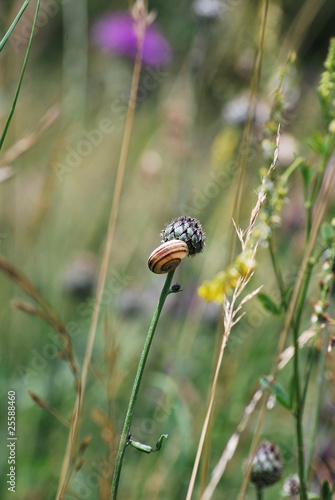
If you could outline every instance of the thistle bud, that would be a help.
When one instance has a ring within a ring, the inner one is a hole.
[[[279,450],[279,448],[273,443],[266,441],[264,441],[259,447],[253,460],[252,466],[251,481],[259,488],[269,486],[276,483],[281,478],[283,471],[283,465]]]
[[[189,250],[189,255],[194,255],[202,251],[205,245],[205,236],[201,225],[198,220],[190,217],[181,216],[175,219],[168,224],[163,230],[161,234],[162,243],[175,239],[184,241],[187,245]]]

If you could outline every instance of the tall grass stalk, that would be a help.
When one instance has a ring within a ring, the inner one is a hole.
[[[38,316],[51,326],[59,335],[64,348],[65,359],[69,362],[70,367],[75,379],[75,385],[78,386],[79,382],[79,372],[74,357],[73,349],[70,337],[65,327],[51,307],[34,285],[17,269],[0,254],[0,269],[13,281],[32,299],[41,307],[36,309],[35,305],[28,303],[18,302],[11,304],[15,307],[33,315]]]
[[[96,333],[100,309],[112,246],[118,212],[124,176],[128,154],[136,104],[137,93],[142,63],[142,56],[144,33],[145,35],[146,21],[142,21],[141,30],[138,31],[138,48],[134,66],[126,119],[121,148],[113,197],[102,261],[99,276],[92,317],[83,364],[81,378],[81,385],[77,393],[70,430],[62,467],[56,499],[63,500],[66,491],[69,466],[75,450],[77,443],[81,422],[82,407],[89,367],[91,359],[94,341]]]
[[[259,292],[260,288],[247,295],[238,306],[237,300],[254,274],[250,270],[244,278],[239,278],[235,287],[230,302],[226,296],[223,302],[224,322],[224,326],[222,339],[219,356],[217,362],[210,392],[210,396],[196,455],[188,488],[186,500],[191,500],[195,484],[195,482],[206,437],[208,431],[213,408],[218,378],[222,363],[225,348],[232,329],[241,318],[243,314],[236,317],[243,305]],[[250,243],[256,221],[266,197],[265,192],[265,187],[266,177],[264,177],[262,183],[262,188],[258,194],[257,202],[251,213],[249,225],[245,231],[239,230],[234,222],[234,225],[243,251],[251,247],[254,258],[257,248],[257,244]],[[276,166],[278,158],[279,148],[279,129],[278,127],[277,142],[277,146],[274,155],[274,159],[267,173],[268,176]]]
[[[240,212],[247,168],[248,164],[248,157],[252,134],[254,117],[261,74],[265,35],[269,5],[269,0],[264,0],[260,2],[259,11],[259,16],[260,20],[257,32],[257,40],[253,63],[253,69],[250,88],[250,93],[246,123],[243,132],[243,136],[242,140],[243,150],[240,154],[238,159],[240,174],[237,179],[235,186],[236,194],[232,211],[232,217],[239,225]],[[208,424],[208,429],[205,437],[201,474],[200,495],[208,478],[208,471],[212,432],[212,416]],[[227,255],[227,266],[232,262],[235,245],[235,237],[234,228],[232,224],[229,237],[229,247]],[[217,363],[217,356],[215,352],[213,362]],[[209,396],[211,400],[211,389]]]
[[[239,223],[241,206],[244,189],[246,172],[248,164],[251,140],[258,93],[261,74],[265,35],[266,30],[269,5],[269,0],[260,0],[259,9],[259,16],[260,20],[257,32],[257,37],[256,46],[253,63],[253,69],[250,87],[250,94],[248,106],[247,120],[243,131],[242,146],[238,162],[240,174],[237,178],[235,187],[236,191],[232,213],[232,217],[238,225]],[[229,240],[229,247],[227,265],[231,263],[233,257],[235,244],[234,229],[231,225]]]
[[[274,367],[272,371],[271,383],[275,382],[278,372],[278,368],[281,354],[284,349],[289,333],[294,322],[295,314],[298,305],[304,303],[306,298],[309,281],[306,281],[306,275],[310,263],[310,259],[323,221],[332,196],[332,186],[335,176],[335,170],[333,167],[325,193],[317,208],[309,239],[297,277],[289,304],[285,319],[284,326],[279,338]],[[270,393],[264,397],[260,414],[255,430],[253,439],[248,458],[248,463],[242,485],[239,494],[238,500],[245,500],[246,493],[251,471],[252,461],[256,452],[258,445],[267,410],[267,404],[270,397]],[[299,469],[301,484],[305,485],[305,475],[303,470]]]
[[[238,445],[241,434],[245,430],[256,407],[264,393],[264,387],[260,386],[257,390],[244,410],[240,421],[235,431],[229,439],[225,448],[211,475],[211,478],[200,500],[211,500],[212,497],[219,482],[225,471],[227,465],[234,455]],[[287,365],[294,355],[294,347],[292,345],[280,354],[281,361],[278,365],[278,370],[282,370]],[[315,331],[305,331],[299,338],[299,348],[302,348],[314,335]],[[272,383],[272,378],[268,376],[268,380]]]
[[[214,401],[218,380],[226,345],[233,327],[239,320],[241,316],[236,319],[236,314],[244,303],[252,298],[260,289],[255,290],[244,299],[238,307],[236,304],[236,300],[243,291],[245,287],[249,282],[252,275],[250,275],[244,280],[239,280],[232,297],[231,302],[226,301],[224,308],[225,308],[224,333],[222,339],[219,356],[216,367],[213,380],[211,387],[210,398],[205,417],[199,442],[196,456],[188,489],[187,493],[186,500],[191,500],[194,488],[197,473],[203,449],[205,439],[208,429],[213,409]]]

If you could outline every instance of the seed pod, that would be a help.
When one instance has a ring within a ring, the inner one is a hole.
[[[181,260],[187,256],[189,252],[187,244],[185,242],[178,240],[171,240],[162,244],[153,251],[149,257],[148,262],[148,266],[151,271],[156,274],[162,274],[167,273],[174,270],[180,264]]]

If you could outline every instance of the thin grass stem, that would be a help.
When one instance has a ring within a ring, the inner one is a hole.
[[[35,31],[39,9],[41,0],[38,0],[36,8],[32,27],[29,40],[24,59],[17,87],[12,104],[5,126],[2,134],[0,140],[0,152],[1,150],[10,124],[15,110],[21,87],[26,68],[28,60]]]
[[[136,57],[134,67],[127,113],[121,148],[116,180],[103,255],[99,276],[91,323],[89,331],[82,371],[81,380],[81,387],[78,391],[74,407],[73,418],[62,466],[56,500],[63,500],[67,486],[67,482],[66,478],[69,474],[69,466],[74,453],[80,428],[82,406],[85,390],[88,372],[92,354],[94,341],[97,328],[100,309],[112,246],[116,224],[128,154],[131,135],[135,111],[137,94],[142,63],[142,54],[145,26],[142,35],[138,41],[138,48]]]
[[[123,461],[126,449],[129,439],[130,429],[134,411],[137,396],[139,391],[140,385],[144,370],[149,351],[158,321],[164,304],[167,297],[170,293],[170,288],[174,273],[174,271],[172,271],[167,274],[166,280],[153,316],[148,332],[139,363],[130,398],[126,415],[122,432],[113,476],[112,485],[111,500],[115,500],[117,497],[118,488]]]
[[[293,330],[294,342],[294,361],[293,365],[294,369],[294,380],[296,401],[295,412],[296,428],[297,440],[298,462],[298,473],[300,482],[300,486],[301,500],[307,500],[306,485],[305,480],[304,449],[303,426],[302,418],[303,420],[303,410],[301,397],[300,380],[300,372],[299,361],[300,355],[298,341],[298,328],[295,327]]]
[[[28,6],[30,2],[30,0],[25,0],[20,10],[9,28],[0,42],[0,52],[1,52],[12,33],[19,21],[24,12]]]
[[[236,180],[236,194],[233,209],[232,216],[238,226],[239,224],[240,212],[245,181],[245,177],[250,153],[250,146],[253,127],[253,123],[261,74],[265,34],[269,5],[269,0],[264,0],[260,2],[260,21],[258,31],[258,39],[256,42],[256,48],[253,63],[253,70],[247,118],[243,133],[242,146],[240,153],[238,167],[241,173]],[[232,225],[229,237],[228,266],[231,262],[233,257],[235,245],[235,239],[234,228]]]
[[[277,281],[278,287],[280,291],[281,297],[281,303],[285,308],[286,309],[287,308],[287,304],[285,296],[285,287],[282,275],[279,264],[275,247],[273,241],[273,237],[270,237],[268,240],[271,259],[274,271]]]

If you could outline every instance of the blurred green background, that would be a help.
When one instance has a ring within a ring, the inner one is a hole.
[[[183,214],[200,219],[206,233],[207,245],[203,254],[182,263],[175,276],[184,292],[169,297],[158,326],[138,400],[132,430],[133,438],[153,446],[161,433],[170,434],[160,453],[147,456],[129,448],[121,478],[120,500],[185,498],[205,412],[215,353],[219,306],[202,304],[196,293],[197,286],[227,265],[228,240],[235,194],[236,162],[246,115],[246,101],[252,73],[259,4],[255,1],[235,0],[222,1],[223,16],[210,19],[196,15],[192,1],[149,1],[149,8],[157,13],[156,21],[174,51],[169,65],[159,68],[144,66],[112,254],[86,394],[81,436],[93,437],[84,455],[85,462],[72,481],[66,499],[106,499],[104,478],[108,481],[139,356],[164,277],[151,274],[147,267],[147,257],[160,241],[160,229],[173,218]],[[40,121],[50,108],[60,116],[11,164],[13,177],[0,184],[0,251],[35,284],[71,331],[77,362],[82,365],[92,310],[94,285],[101,258],[111,204],[133,65],[132,60],[101,52],[90,39],[91,28],[97,15],[127,9],[127,2],[42,1],[40,19],[16,111],[0,159],[21,138],[39,128]],[[64,425],[32,401],[27,390],[39,395],[69,419],[76,393],[68,366],[57,354],[61,344],[55,332],[40,319],[11,308],[11,299],[27,299],[15,284],[0,273],[0,438],[0,498],[11,498],[7,488],[6,411],[7,391],[17,391],[17,479],[15,499],[25,500],[54,499],[68,432]],[[293,160],[293,152],[306,153],[306,139],[321,123],[316,89],[335,23],[334,1],[277,1],[270,2],[265,39],[261,79],[240,226],[245,227],[256,200],[254,191],[259,184],[258,170],[266,163],[262,152],[263,126],[268,117],[279,72],[291,49],[298,52],[297,62],[285,83],[287,105],[282,130],[281,169]],[[209,470],[213,469],[250,398],[258,386],[259,377],[270,371],[283,318],[271,318],[255,298],[246,308],[247,314],[231,335],[220,376]],[[301,182],[298,176],[293,181],[277,242],[286,280],[294,278],[303,250],[303,202]],[[36,3],[32,1],[0,56],[0,124],[4,126],[17,83]],[[287,475],[296,471],[294,421],[287,412],[277,406],[268,414],[263,437],[280,444]],[[257,416],[256,412],[213,498],[236,499],[242,479],[242,467],[250,445]],[[253,288],[263,283],[268,293],[276,286],[266,249],[260,249]],[[2,0],[0,8],[0,33],[5,33],[22,3]],[[319,442],[321,458],[323,440],[330,441],[328,424],[333,422],[333,380],[329,374],[328,410]],[[282,483],[265,492],[265,498],[278,498]],[[284,386],[292,371],[289,366],[279,377]],[[97,133],[107,119],[112,131]],[[309,325],[311,309],[306,308],[305,326]],[[316,283],[309,300],[318,299]],[[252,485],[248,498],[256,498]]]

